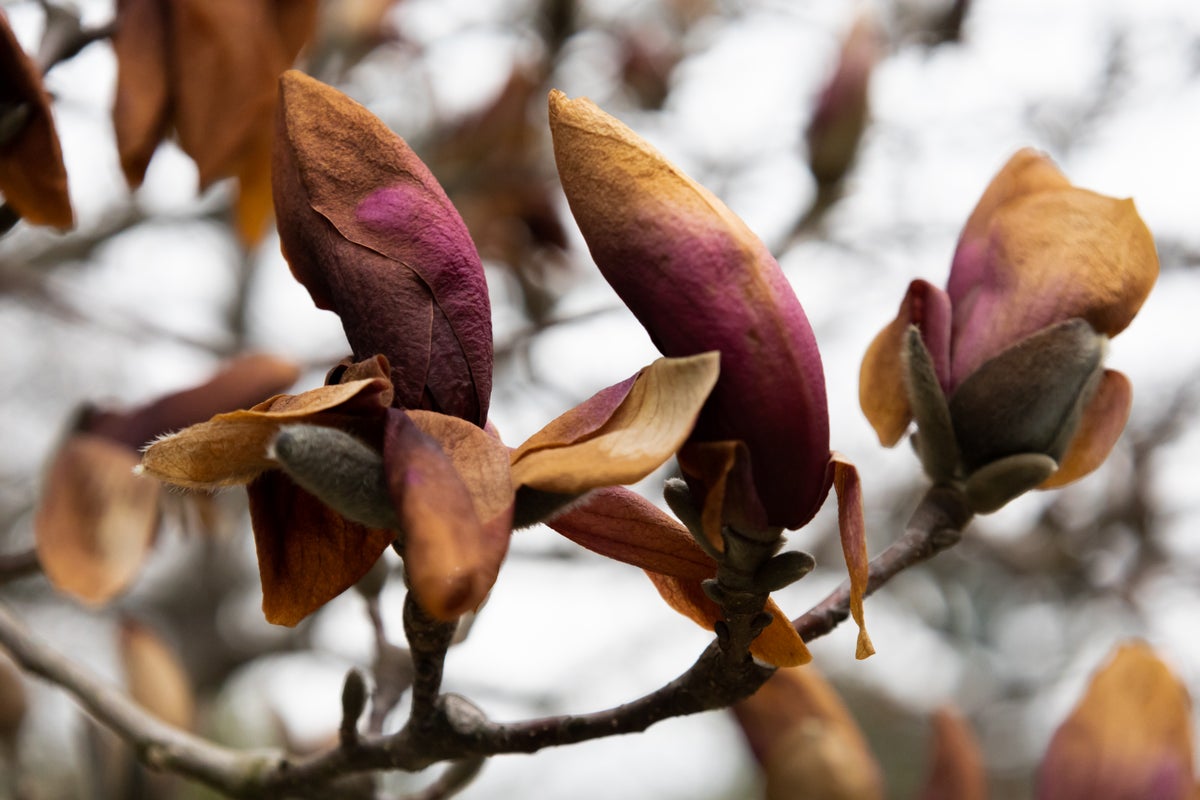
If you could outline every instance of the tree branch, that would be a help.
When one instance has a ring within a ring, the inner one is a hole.
[[[731,645],[729,634],[711,643],[689,670],[659,689],[623,705],[590,714],[554,716],[511,723],[494,723],[463,697],[440,694],[442,662],[455,626],[429,619],[413,602],[405,617],[416,670],[412,716],[403,729],[389,736],[346,736],[340,745],[302,760],[275,752],[255,753],[229,750],[167,725],[137,706],[131,699],[34,639],[9,611],[0,606],[0,642],[23,668],[65,689],[92,715],[132,745],[140,759],[151,767],[181,774],[237,798],[333,796],[332,782],[358,772],[394,769],[416,771],[442,761],[477,763],[488,756],[513,753],[532,753],[542,749],[644,730],[662,720],[726,707],[754,693],[775,670],[752,660],[742,647]],[[928,559],[957,542],[971,515],[959,491],[936,486],[927,493],[910,520],[903,536],[871,562],[868,595],[904,569]],[[843,586],[793,623],[807,642],[829,632],[848,616],[849,586]],[[444,777],[458,774],[452,766]]]

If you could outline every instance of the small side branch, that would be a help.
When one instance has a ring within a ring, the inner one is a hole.
[[[931,558],[959,542],[963,531],[973,516],[962,493],[952,487],[934,486],[925,495],[910,519],[903,536],[870,561],[868,584],[865,591],[867,597],[902,571]],[[850,585],[848,580],[813,608],[793,621],[793,626],[806,642],[828,634],[849,616],[850,598]]]

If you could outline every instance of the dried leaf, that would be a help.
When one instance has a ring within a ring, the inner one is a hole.
[[[884,790],[880,769],[856,723],[832,686],[811,666],[800,668],[780,669],[752,696],[734,705],[733,710],[766,777],[765,800],[797,800],[801,798],[828,800],[883,800]]]
[[[374,530],[341,517],[277,470],[261,473],[247,488],[263,593],[263,609],[267,622],[291,627],[354,584],[368,572],[395,537],[395,532]]]
[[[122,622],[120,630],[120,654],[130,695],[141,706],[165,722],[185,730],[192,728],[195,715],[195,700],[190,678],[175,654],[155,632],[141,624],[127,619]]]
[[[831,465],[834,476],[833,482],[838,499],[838,521],[842,548],[849,575],[851,587],[850,606],[852,616],[859,628],[856,649],[856,659],[865,659],[875,652],[865,625],[863,605],[869,579],[869,563],[865,535],[861,485],[856,467],[836,451],[831,457]]]
[[[38,558],[47,577],[56,588],[91,605],[103,604],[126,589],[137,574],[153,542],[158,522],[159,484],[132,473],[138,456],[127,448],[91,434],[74,434],[62,445],[48,471],[34,521]]]
[[[141,185],[153,153],[168,131],[170,106],[168,78],[168,31],[167,4],[160,0],[118,0],[116,6],[116,28],[112,37],[113,48],[117,63],[117,78],[113,114],[114,125],[121,165],[128,185],[133,189]]]
[[[6,202],[29,223],[67,229],[74,224],[61,148],[51,113],[50,100],[43,86],[40,70],[22,49],[12,30],[4,13],[0,11],[0,113],[6,132],[5,141],[0,142],[0,190]]]
[[[938,710],[933,719],[933,749],[929,774],[920,800],[985,800],[988,796],[984,764],[978,743],[965,721],[951,710],[944,708]]]
[[[614,409],[612,403],[616,395],[606,390],[565,414],[532,437],[513,454],[513,484],[560,493],[577,493],[598,487],[632,483],[645,477],[673,455],[686,439],[718,375],[719,354],[712,352],[684,358],[658,360],[637,374],[626,395]]]
[[[391,390],[385,379],[369,378],[333,385],[327,385],[296,395],[281,395],[263,402],[252,408],[217,415],[207,422],[191,426],[178,433],[159,440],[145,450],[141,466],[145,473],[165,482],[186,488],[207,489],[247,483],[274,466],[266,454],[269,443],[281,425],[300,422],[320,423],[323,417],[336,413],[343,415],[366,412],[382,414]]]

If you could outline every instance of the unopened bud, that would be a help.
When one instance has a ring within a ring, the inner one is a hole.
[[[345,517],[377,529],[398,530],[400,524],[387,490],[382,458],[379,453],[351,434],[336,428],[314,425],[289,425],[281,428],[270,445],[268,453],[297,484]]]
[[[969,504],[976,513],[986,514],[997,510],[1020,495],[1036,487],[1052,475],[1058,468],[1057,462],[1048,456],[1035,453],[1026,453],[1003,458],[986,465],[975,472],[966,480],[965,493]]]
[[[343,746],[355,743],[358,737],[357,721],[365,708],[367,696],[366,684],[361,672],[356,669],[351,669],[346,676],[341,697],[342,709],[342,719],[339,734],[339,738]]]
[[[788,551],[775,556],[762,565],[756,572],[754,581],[757,589],[762,592],[768,593],[776,591],[792,584],[804,577],[815,567],[815,560],[812,555],[802,551]]]

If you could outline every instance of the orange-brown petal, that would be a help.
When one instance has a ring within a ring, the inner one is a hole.
[[[949,296],[924,280],[915,280],[910,284],[896,317],[873,340],[864,357],[860,370],[859,393],[860,406],[883,446],[893,447],[905,433],[913,417],[909,402],[905,372],[905,337],[910,326],[916,325],[929,352],[943,390],[948,389],[950,355],[951,312]]]
[[[455,537],[474,535],[475,541],[460,543],[460,554],[475,553],[470,564],[465,559],[457,566],[470,568],[472,575],[472,594],[461,605],[471,611],[481,603],[494,584],[509,544],[514,503],[513,485],[510,473],[508,448],[491,433],[457,417],[425,411],[411,411],[406,414],[415,427],[436,443],[467,490],[478,528],[464,528],[453,533]],[[448,604],[445,617],[455,617],[459,612]],[[419,558],[406,546],[406,559]]]
[[[1083,698],[1054,735],[1038,773],[1036,796],[1041,800],[1120,800],[1124,798],[1155,798],[1159,800],[1184,800],[1191,797],[1195,788],[1191,702],[1186,687],[1144,642],[1122,645],[1094,677]]]
[[[938,709],[933,718],[932,751],[930,769],[920,800],[987,800],[988,794],[983,758],[977,740],[967,724],[959,715],[949,709]]]
[[[825,800],[873,800],[884,796],[883,781],[880,769],[855,721],[834,689],[812,666],[777,671],[755,694],[733,706],[733,711],[766,778],[765,797],[769,800],[788,800],[799,797],[819,797]]]
[[[263,595],[263,611],[268,622],[292,627],[363,577],[395,538],[395,532],[377,530],[346,520],[278,471],[268,471],[259,475],[247,488]]]
[[[319,387],[297,395],[281,395],[261,403],[251,409],[225,413],[154,442],[143,454],[141,470],[164,482],[191,489],[210,489],[250,482],[274,465],[267,455],[268,445],[280,426],[288,423],[318,421],[325,415],[336,412],[351,413],[382,414],[385,408],[381,402],[390,392],[390,385],[383,379],[372,378]]]
[[[633,483],[644,478],[676,453],[691,432],[700,410],[717,380],[719,355],[713,352],[682,358],[661,358],[642,370],[633,380],[604,391],[560,417],[532,437],[512,454],[513,485],[560,493],[577,493],[598,487]],[[628,391],[616,402],[625,386]]]
[[[51,225],[61,229],[70,228],[74,223],[60,143],[53,121],[49,97],[44,88],[40,70],[21,47],[8,22],[7,16],[0,11],[0,108],[4,109],[5,123],[16,127],[0,145],[0,192],[5,202],[28,222],[39,225]],[[13,117],[18,114],[23,115],[23,119]]]
[[[34,521],[38,559],[47,578],[58,589],[91,605],[103,604],[126,589],[136,576],[153,542],[157,528],[160,486],[154,481],[132,474],[138,458],[130,449],[98,436],[78,432],[65,441],[55,456],[46,477]]]
[[[865,536],[865,527],[861,484],[856,468],[840,454],[835,452],[831,458],[831,467],[834,475],[833,483],[838,499],[838,521],[842,548],[849,575],[851,589],[850,598],[851,614],[859,629],[856,647],[856,659],[865,659],[876,652],[866,629],[863,606],[869,580],[869,564]]]
[[[1130,413],[1132,402],[1132,386],[1127,377],[1116,371],[1106,369],[1094,394],[1084,409],[1076,431],[1060,461],[1058,470],[1037,488],[1050,489],[1066,485],[1091,473],[1107,458],[1124,428]]]

